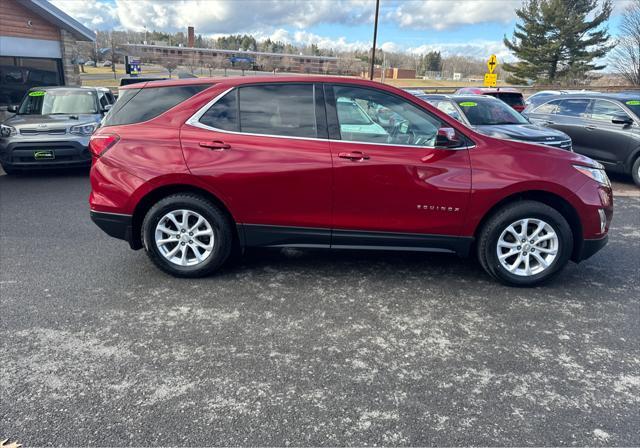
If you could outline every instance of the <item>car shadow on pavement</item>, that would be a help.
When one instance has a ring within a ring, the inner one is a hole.
[[[62,177],[88,177],[89,173],[89,167],[83,167],[81,168],[42,168],[31,170],[19,170],[9,175],[7,175],[0,167],[0,176],[5,175],[7,179],[20,178],[42,178],[49,177],[53,178]]]

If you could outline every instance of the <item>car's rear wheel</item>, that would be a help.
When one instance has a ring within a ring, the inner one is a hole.
[[[190,194],[176,194],[165,198],[154,204],[143,219],[142,232],[145,250],[152,261],[162,270],[178,277],[199,277],[209,275],[218,269],[227,259],[231,250],[233,241],[230,221],[217,206],[201,196]]]
[[[635,161],[632,167],[632,171],[631,172],[634,183],[638,186],[640,186],[640,156],[638,156]]]
[[[506,206],[491,217],[485,225],[479,235],[478,256],[483,268],[490,274],[504,283],[516,286],[532,286],[548,280],[562,269],[568,262],[573,246],[573,235],[570,227],[565,218],[554,208],[536,201],[521,201]]]

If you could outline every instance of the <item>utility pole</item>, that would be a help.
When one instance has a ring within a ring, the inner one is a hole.
[[[117,78],[116,73],[116,69],[115,48],[115,42],[114,38],[113,31],[111,31],[111,53],[112,69],[114,77],[114,80],[118,79]]]
[[[375,56],[377,36],[378,22],[379,10],[380,0],[376,0],[376,6],[374,23],[374,27],[373,44],[371,62],[370,67],[369,80],[373,80],[374,76],[374,72]]]

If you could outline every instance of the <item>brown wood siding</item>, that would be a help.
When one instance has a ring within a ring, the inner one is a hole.
[[[51,40],[60,41],[60,33],[59,29],[19,3],[17,0],[0,0],[2,10],[0,14],[0,35],[5,36]],[[31,27],[27,24],[31,20]]]

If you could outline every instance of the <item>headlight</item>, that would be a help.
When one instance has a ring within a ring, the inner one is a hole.
[[[70,127],[69,132],[72,134],[81,135],[85,135],[87,136],[92,134],[98,126],[98,123],[87,123],[85,124],[75,125]]]
[[[1,126],[0,124],[0,136],[3,137],[8,137],[13,136],[17,134],[17,132],[15,128],[11,126],[2,124]]]
[[[610,181],[603,168],[597,168],[589,167],[578,165],[573,165],[575,169],[599,183],[606,186],[610,186]]]

